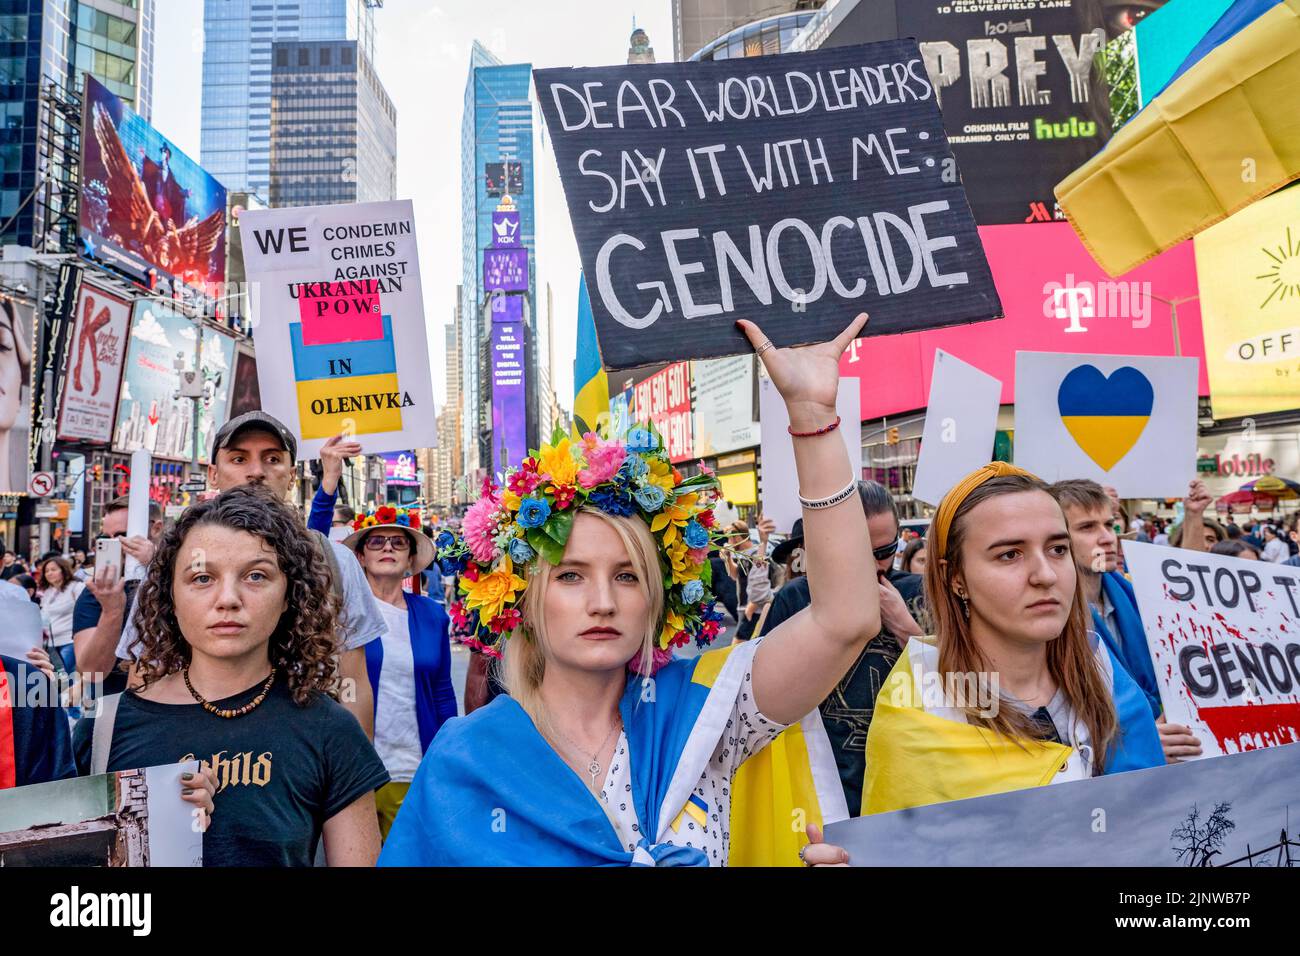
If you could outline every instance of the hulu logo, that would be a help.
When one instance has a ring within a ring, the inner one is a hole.
[[[1097,125],[1095,121],[1082,121],[1075,117],[1071,117],[1068,122],[1062,123],[1047,122],[1040,118],[1035,118],[1034,125],[1035,139],[1057,139],[1091,137],[1096,135]]]

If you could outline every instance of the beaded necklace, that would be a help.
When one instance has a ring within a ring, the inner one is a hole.
[[[191,695],[208,712],[225,719],[232,719],[245,715],[258,707],[266,698],[273,683],[275,675],[274,669],[266,680],[259,694],[243,706],[233,709],[220,709],[202,697],[193,686],[190,680],[187,667],[182,672],[184,682]]]

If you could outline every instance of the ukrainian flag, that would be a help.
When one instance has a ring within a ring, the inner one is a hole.
[[[1113,137],[1102,151],[1056,186],[1056,196],[1089,253],[1111,276],[1119,275],[1300,177],[1300,115],[1295,106],[1300,89],[1300,0],[1236,0],[1187,55],[1168,86]]]
[[[602,367],[594,319],[585,277],[580,276],[578,309],[577,344],[574,366],[574,404],[573,439],[578,441],[585,432],[598,430],[609,417],[609,398],[608,379]]]

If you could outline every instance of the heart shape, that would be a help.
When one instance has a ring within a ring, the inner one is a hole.
[[[1154,403],[1154,390],[1146,376],[1138,370],[1127,366],[1117,369],[1108,377],[1093,365],[1080,365],[1071,370],[1062,380],[1057,397],[1058,411],[1067,430],[1086,455],[1105,471],[1109,471],[1133,449],[1147,426]]]

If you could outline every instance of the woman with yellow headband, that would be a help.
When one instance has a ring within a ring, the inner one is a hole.
[[[877,813],[1165,764],[1157,732],[1141,690],[1092,632],[1062,510],[1040,478],[1000,461],[986,466],[965,478],[943,498],[931,528],[932,554],[925,573],[925,589],[935,628],[934,637],[912,640],[881,689],[867,741],[863,813]]]

